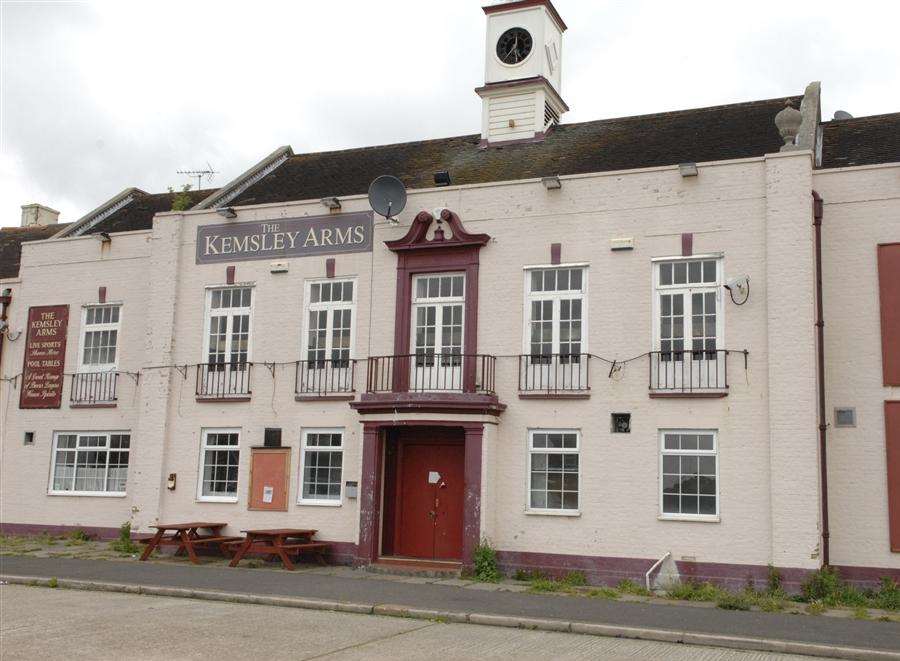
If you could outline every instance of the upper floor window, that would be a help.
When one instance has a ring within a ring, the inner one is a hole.
[[[126,432],[85,432],[81,433],[59,432],[54,435],[53,457],[51,473],[52,477],[50,492],[54,494],[79,495],[125,495],[126,484],[129,460],[130,434]]]
[[[231,287],[207,290],[207,331],[204,350],[208,366],[222,366],[229,365],[241,368],[248,362],[250,355],[250,332],[252,304],[252,287]]]
[[[310,367],[325,368],[328,360],[333,368],[348,367],[352,355],[354,308],[354,282],[350,280],[330,280],[323,282],[307,282],[306,349],[306,358]]]
[[[680,360],[684,351],[693,352],[696,359],[702,356],[704,351],[713,353],[708,358],[715,359],[715,351],[721,346],[721,301],[719,289],[721,260],[716,258],[701,258],[655,262],[656,311],[655,334],[656,348],[664,354],[672,354],[675,360]]]
[[[81,371],[93,371],[114,370],[117,366],[117,349],[120,319],[120,305],[99,305],[85,307],[83,314],[80,360]]]
[[[461,370],[464,336],[465,274],[450,274],[420,275],[414,277],[412,305],[412,341],[411,352],[415,357],[411,378],[415,389],[433,389],[437,390],[458,389],[461,385]]]
[[[557,267],[552,268],[528,269],[526,274],[527,311],[526,350],[534,364],[551,363],[556,355],[561,362],[579,361],[581,354],[586,352],[586,267]]]

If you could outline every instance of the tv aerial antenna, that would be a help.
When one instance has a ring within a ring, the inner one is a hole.
[[[396,177],[389,175],[381,175],[374,180],[369,187],[368,198],[371,208],[377,213],[393,223],[399,222],[394,216],[402,212],[405,207],[407,196],[406,190],[402,182]]]
[[[201,182],[204,177],[209,181],[213,180],[214,175],[220,173],[214,170],[208,161],[206,169],[182,170],[178,170],[177,173],[191,177],[197,177],[197,190],[201,190]]]

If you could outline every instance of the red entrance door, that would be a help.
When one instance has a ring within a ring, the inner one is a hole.
[[[462,555],[464,480],[464,443],[435,443],[408,441],[400,444],[398,456],[397,515],[394,551],[397,555],[417,558],[447,560],[460,560]]]

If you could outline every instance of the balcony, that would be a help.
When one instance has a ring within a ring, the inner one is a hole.
[[[117,399],[117,383],[119,373],[114,371],[90,372],[73,374],[70,392],[70,407],[115,407]]]
[[[649,352],[649,383],[650,397],[706,397],[710,398],[723,397],[728,395],[727,366],[728,350],[711,350],[655,352]]]
[[[251,393],[251,374],[253,363],[247,362],[236,362],[234,363],[219,363],[197,364],[196,369],[196,396],[199,401],[249,401]]]
[[[539,354],[537,355],[520,355],[518,361],[518,381],[519,395],[520,399],[567,398],[576,399],[590,397],[590,381],[589,376],[590,354]]]
[[[361,412],[416,411],[482,413],[500,413],[506,406],[499,404],[495,391],[496,357],[482,354],[455,354],[422,353],[414,354],[370,357],[367,362],[366,391],[359,401],[351,405]]]
[[[297,361],[295,377],[295,400],[300,401],[313,401],[327,399],[347,400],[354,398],[356,361],[348,359],[322,359],[314,360]]]

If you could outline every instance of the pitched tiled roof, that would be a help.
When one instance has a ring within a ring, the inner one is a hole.
[[[148,229],[152,227],[153,216],[157,213],[171,211],[174,198],[178,193],[165,192],[156,194],[136,193],[134,200],[109,216],[84,233],[91,234],[102,232],[118,232]],[[202,189],[188,191],[192,206],[209,196],[216,189]]]
[[[783,143],[774,123],[774,115],[784,108],[786,98],[775,99],[623,118],[559,125],[541,142],[479,149],[480,135],[473,135],[347,150],[293,155],[274,171],[250,187],[230,203],[234,206],[366,193],[372,180],[383,173],[398,176],[409,189],[434,187],[433,173],[448,169],[453,184],[469,184],[669,165],[690,161],[701,162],[757,156],[778,151]],[[789,97],[795,107],[802,97]]]
[[[837,119],[822,123],[822,168],[831,168],[886,163],[900,162],[900,113],[894,113],[839,120]]]
[[[48,239],[68,225],[64,223],[62,224],[42,225],[26,227],[16,227],[0,228],[0,278],[11,278],[18,276],[21,256],[21,247],[24,242]]]

